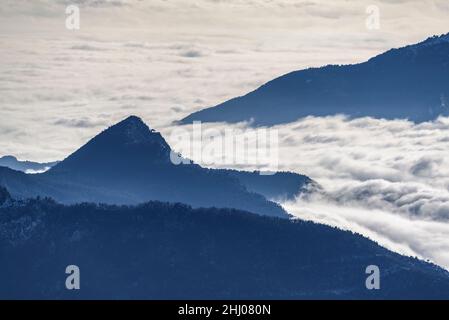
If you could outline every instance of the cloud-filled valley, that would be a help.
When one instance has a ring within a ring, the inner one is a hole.
[[[366,7],[371,1],[360,2],[356,5],[342,0],[326,7],[322,1],[219,1],[220,11],[215,1],[197,1],[193,4],[179,1],[76,1],[82,8],[80,32],[69,32],[64,27],[64,7],[69,1],[41,1],[39,7],[28,1],[10,1],[0,11],[0,136],[0,155],[12,154],[21,159],[40,161],[61,160],[106,127],[131,114],[138,114],[153,128],[161,131],[171,145],[176,145],[175,129],[191,130],[190,126],[175,126],[172,122],[200,109],[246,93],[281,74],[313,66],[353,63],[363,61],[387,49],[422,40],[428,36],[447,32],[447,1],[406,1],[412,25],[402,16],[403,9],[390,1],[378,1],[384,19],[381,30],[372,32],[365,29]],[[271,169],[288,170],[308,175],[323,187],[323,192],[283,204],[295,216],[359,232],[398,252],[429,259],[449,269],[449,118],[417,124],[404,120],[354,119],[336,116],[323,118],[311,117],[271,128],[279,133],[279,163]],[[206,124],[205,128],[250,130],[245,124]],[[188,150],[176,150],[200,163]],[[256,169],[252,165],[234,164],[237,168]]]
[[[446,156],[449,145],[449,118],[440,118],[436,121],[417,124],[404,120],[391,121],[367,118],[350,120],[342,116],[322,118],[309,117],[290,124],[275,126],[279,136],[279,163],[273,164],[272,170],[288,170],[308,175],[317,181],[324,188],[320,192],[284,204],[288,211],[299,217],[348,229],[365,234],[394,250],[430,259],[449,268],[448,246],[449,222],[449,161]],[[237,123],[233,128],[241,130],[256,130]],[[219,131],[223,133],[231,126],[224,123]],[[238,166],[248,169],[259,169],[254,166],[242,164]],[[221,153],[216,153],[215,163],[220,163]],[[208,124],[203,126],[216,128],[217,124]],[[184,150],[183,154],[188,156],[188,150]],[[165,134],[170,137],[169,130]]]

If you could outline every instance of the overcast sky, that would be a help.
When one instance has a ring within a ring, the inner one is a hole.
[[[195,1],[173,0],[3,0],[0,10],[0,132],[0,155],[13,154],[23,159],[40,160],[53,160],[63,158],[100,130],[130,114],[139,115],[156,129],[162,129],[172,121],[179,119],[193,111],[216,104],[254,89],[272,78],[294,70],[334,63],[351,63],[363,61],[385,50],[422,40],[431,35],[449,32],[448,22],[449,4],[446,0],[385,0],[381,1],[349,0],[322,1],[318,0],[201,0]],[[80,30],[66,30],[66,6],[76,4],[80,9]],[[379,9],[380,29],[368,29],[366,22],[373,7]]]

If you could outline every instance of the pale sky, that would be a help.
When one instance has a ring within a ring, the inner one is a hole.
[[[0,155],[13,154],[21,158],[44,161],[63,158],[100,130],[130,114],[139,115],[156,129],[162,129],[173,120],[179,119],[193,111],[219,103],[252,90],[269,80],[291,71],[313,66],[360,62],[388,49],[423,40],[429,36],[449,32],[449,3],[445,0],[384,0],[380,1],[342,0],[323,1],[319,0],[200,0],[196,1],[174,0],[71,0],[3,0],[0,10],[0,124]],[[80,30],[67,30],[65,26],[65,8],[72,3],[80,6]],[[374,5],[380,10],[380,29],[369,30],[366,25],[367,9]]]

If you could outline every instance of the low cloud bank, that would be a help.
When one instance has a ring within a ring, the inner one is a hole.
[[[418,257],[422,259],[429,260],[449,270],[449,224],[445,222],[433,221],[428,221],[417,219],[413,219],[390,212],[374,209],[367,209],[362,206],[358,207],[345,206],[326,201],[319,201],[315,198],[314,201],[307,201],[299,200],[295,202],[284,203],[283,206],[288,212],[301,219],[334,226],[346,230],[350,230],[368,237],[383,246],[389,249],[405,255]]]
[[[429,259],[449,269],[449,159],[447,155],[449,148],[449,118],[440,118],[435,121],[419,124],[415,124],[406,120],[388,120],[365,118],[351,120],[343,116],[321,118],[311,117],[291,123],[270,128],[277,131],[279,138],[279,158],[272,170],[287,170],[308,175],[315,180],[323,187],[323,191],[307,198],[300,198],[295,202],[284,203],[285,208],[297,217],[331,225],[361,233],[389,248],[404,254]],[[241,122],[235,125],[221,124],[204,124],[204,129],[211,128],[223,132],[232,128],[243,130],[253,130]],[[257,169],[255,165],[235,164],[234,167],[248,170]],[[254,154],[257,144],[250,144],[247,154]],[[216,154],[217,164],[224,154]],[[168,136],[172,128],[166,128],[164,133]],[[201,164],[201,159],[193,159]],[[188,130],[190,126],[182,126]]]

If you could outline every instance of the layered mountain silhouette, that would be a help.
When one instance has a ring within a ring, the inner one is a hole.
[[[265,215],[288,217],[285,211],[278,205],[267,200],[265,197],[290,196],[301,191],[311,180],[304,176],[285,173],[280,173],[276,182],[279,189],[278,193],[271,189],[256,189],[248,177],[259,173],[243,173],[235,172],[231,174],[225,170],[206,169],[192,162],[177,165],[172,163],[170,156],[172,151],[160,133],[150,130],[139,117],[131,116],[99,134],[74,153],[44,173],[29,175],[0,166],[0,185],[6,187],[13,197],[22,199],[39,196],[52,198],[64,204],[88,202],[115,204],[136,204],[152,200],[186,203],[195,207],[220,207],[235,208]],[[261,184],[273,184],[266,175],[256,180]]]
[[[437,266],[393,253],[358,235],[314,223],[259,216],[243,211],[227,209],[193,209],[187,205],[152,202],[134,207],[85,204],[63,206],[49,199],[31,199],[11,202],[0,207],[0,299],[319,299],[447,299],[449,292],[449,274]],[[66,266],[75,264],[81,270],[81,290],[66,290]],[[368,290],[365,285],[367,277],[366,268],[371,265],[379,266],[380,273],[380,290]]]
[[[227,169],[217,169],[216,171],[225,173],[238,179],[249,191],[264,195],[268,199],[278,202],[285,200],[293,200],[300,194],[302,194],[315,191],[322,188],[318,184],[307,176],[289,172],[277,172],[273,174],[269,174],[258,171],[250,172]]]
[[[228,169],[216,169],[215,172],[221,172],[237,178],[242,185],[250,191],[261,194],[268,199],[285,200],[293,200],[300,193],[309,192],[312,187],[321,188],[314,181],[307,176],[291,172],[267,172],[255,171],[251,172]],[[45,163],[41,163],[29,161],[21,161],[13,156],[5,156],[0,159],[0,172],[2,167],[6,167],[17,171],[21,171],[27,173],[39,173],[47,171],[60,162],[58,161]]]
[[[415,122],[422,122],[436,119],[439,115],[449,116],[449,34],[439,36],[435,36],[417,44],[390,50],[363,63],[351,65],[333,65],[292,72],[267,83],[256,90],[242,97],[235,98],[219,105],[196,112],[181,120],[181,123],[190,123],[194,121],[211,122],[233,122],[249,121],[256,125],[271,125],[290,122],[306,116],[325,116],[344,114],[352,118],[365,116],[389,119],[408,119]]]
[[[27,161],[22,161],[11,155],[0,157],[0,166],[5,167],[11,168],[11,169],[28,173],[38,173],[46,171],[57,164],[58,162],[41,163],[37,162]]]

